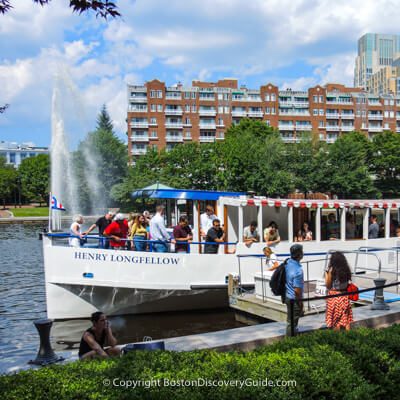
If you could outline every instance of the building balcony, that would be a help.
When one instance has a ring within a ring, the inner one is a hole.
[[[296,125],[296,131],[310,131],[312,130],[312,126],[310,125]]]
[[[199,110],[199,115],[202,116],[216,116],[216,111],[214,110]]]
[[[134,142],[149,142],[149,136],[147,135],[134,135],[132,136],[131,137],[131,141]]]
[[[184,128],[188,127],[192,127],[192,124],[190,123],[183,123],[183,127],[186,127]]]
[[[130,97],[130,102],[137,103],[147,103],[147,96],[138,96],[134,97]]]
[[[210,123],[204,124],[200,123],[199,126],[200,129],[208,129],[215,130],[216,128],[216,124],[214,123]]]
[[[247,115],[246,111],[232,111],[232,117],[246,117]]]
[[[344,132],[350,132],[354,130],[355,129],[353,125],[342,125],[341,127],[341,131]]]
[[[400,119],[400,115],[396,115],[396,120],[399,121]]]
[[[309,106],[309,102],[303,102],[295,101],[292,103],[295,108],[308,108]]]
[[[167,100],[181,100],[182,98],[182,96],[181,95],[177,96],[173,95],[166,95],[165,98]]]
[[[128,111],[131,112],[142,113],[146,113],[148,111],[147,107],[142,108],[138,108],[130,106]]]
[[[383,115],[368,114],[368,119],[371,120],[383,120]]]
[[[183,139],[187,141],[191,141],[192,140],[192,136],[184,136]]]
[[[350,106],[355,104],[352,101],[348,102],[334,101],[327,101],[326,104],[329,105],[337,105]]]
[[[278,124],[278,130],[283,131],[294,130],[295,126],[294,125],[284,124],[285,125],[280,124],[279,126]]]
[[[396,132],[399,133],[400,133],[400,127],[396,127]]]
[[[157,122],[149,122],[148,124],[150,128],[150,126],[157,127],[158,126]]]
[[[224,128],[225,126],[225,124],[223,123],[218,123],[215,125],[219,128]]]
[[[289,112],[285,112],[279,111],[279,115],[282,116],[305,116],[309,117],[310,115],[310,113],[308,112],[295,112],[293,111]]]
[[[246,114],[250,117],[260,118],[263,118],[263,114],[264,115],[262,111],[251,111]]]
[[[300,139],[292,137],[281,137],[282,141],[286,143],[292,143],[299,142],[300,140]]]
[[[180,116],[183,115],[183,111],[181,108],[180,110],[174,109],[165,109],[164,111],[165,115],[176,115]]]
[[[148,122],[131,122],[130,124],[131,128],[148,128]]]
[[[326,131],[336,131],[338,132],[340,128],[339,125],[335,125],[333,126],[326,126]]]
[[[210,97],[200,97],[199,95],[199,100],[202,101],[215,101],[215,97],[214,96]]]
[[[342,116],[338,113],[326,113],[326,119],[338,119]]]
[[[199,142],[202,143],[211,143],[215,141],[215,137],[211,136],[200,136],[199,138]]]
[[[224,135],[220,136],[218,136],[217,135],[216,140],[224,140],[225,136],[224,138]]]
[[[177,122],[171,123],[173,122],[166,122],[165,125],[166,129],[167,128],[182,129],[183,127],[183,126],[182,122]]]
[[[147,150],[147,148],[142,149],[138,149],[134,148],[131,150],[131,154],[134,155],[141,155],[146,154]]]
[[[384,128],[380,126],[369,126],[368,129],[369,132],[383,132],[383,130]]]
[[[339,116],[343,119],[353,119],[355,118],[354,114],[343,114],[343,113]]]
[[[183,136],[172,136],[166,135],[166,142],[179,143],[183,143]]]

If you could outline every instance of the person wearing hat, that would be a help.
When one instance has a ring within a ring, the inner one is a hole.
[[[118,213],[115,217],[113,222],[104,230],[104,236],[111,238],[111,248],[116,249],[124,249],[126,244],[126,240],[128,231],[128,226],[127,221],[122,213]]]
[[[105,216],[101,217],[93,224],[90,227],[84,234],[86,235],[90,233],[97,225],[99,232],[99,236],[104,236],[104,231],[112,222],[115,213],[111,211],[108,211],[108,212]],[[99,247],[108,249],[110,246],[110,241],[109,239],[105,239],[103,240],[99,240]]]
[[[304,313],[304,308],[302,300],[304,288],[304,274],[300,262],[303,257],[303,246],[299,244],[291,245],[290,252],[291,258],[287,262],[285,267],[286,273],[286,281],[285,302],[287,306],[287,320],[286,335],[287,337],[291,335],[291,313],[290,300],[295,300],[293,310],[293,315],[296,334],[299,319]]]

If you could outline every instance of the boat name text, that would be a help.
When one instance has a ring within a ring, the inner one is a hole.
[[[140,256],[131,255],[127,255],[117,254],[119,255],[111,254],[103,254],[93,253],[87,252],[75,251],[74,258],[76,259],[83,260],[104,261],[125,263],[152,264],[162,264],[166,265],[171,264],[179,264],[179,258],[166,257]]]

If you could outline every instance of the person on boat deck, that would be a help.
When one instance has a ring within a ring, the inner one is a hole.
[[[174,227],[173,234],[176,243],[175,244],[175,251],[178,253],[183,252],[188,253],[188,244],[186,243],[191,243],[193,236],[191,229],[189,225],[187,216],[183,215],[180,216],[178,225]]]
[[[206,238],[206,243],[208,243],[204,245],[204,253],[209,254],[216,254],[218,253],[219,243],[224,243],[226,234],[225,233],[221,227],[220,220],[218,219],[214,219],[213,223],[213,227],[209,229]]]
[[[244,229],[243,240],[245,244],[249,247],[250,247],[252,243],[257,242],[259,242],[259,235],[257,227],[257,221],[252,221],[249,226],[245,227]]]
[[[272,271],[278,268],[278,263],[276,254],[273,253],[271,248],[267,247],[266,246],[263,250],[264,254],[266,257],[266,266],[268,271]]]
[[[214,215],[214,210],[212,206],[208,205],[206,209],[205,213],[201,214],[200,219],[200,228],[201,238],[205,241],[209,228],[210,230],[213,226],[213,221],[217,218],[215,214]]]
[[[328,265],[325,271],[325,284],[329,291],[329,295],[339,294],[347,291],[348,286],[351,279],[351,271],[346,258],[343,253],[338,251],[333,253],[332,254]],[[328,298],[326,309],[326,324],[334,330],[340,330],[340,326],[344,326],[346,330],[350,330],[350,323],[353,322],[353,315],[350,301],[348,296]]]
[[[328,221],[326,228],[328,241],[329,240],[338,240],[340,237],[340,226],[338,222],[336,221],[335,216],[332,212],[328,216],[329,223]]]
[[[129,232],[128,238],[133,239],[134,249],[137,251],[146,251],[148,242],[144,241],[148,239],[148,234],[145,217],[141,214],[135,216],[136,217],[133,224],[128,232]]]
[[[280,242],[280,237],[278,229],[278,225],[273,221],[271,221],[269,225],[264,231],[264,241],[268,244],[266,245],[271,246]]]
[[[81,215],[77,215],[73,217],[73,222],[70,227],[70,235],[78,236],[78,238],[76,237],[70,237],[69,240],[69,245],[73,247],[81,247],[81,240],[83,240],[85,236],[85,233],[81,234],[81,226],[83,223],[83,218]]]
[[[396,228],[395,233],[395,237],[400,237],[400,228]]]
[[[104,234],[107,238],[108,236],[111,240],[111,248],[113,249],[120,250],[125,248],[126,242],[124,239],[127,239],[128,227],[127,221],[122,213],[118,213],[115,217],[113,222],[105,229]]]
[[[117,342],[112,333],[111,324],[106,318],[103,312],[97,311],[91,315],[91,319],[93,326],[85,331],[81,339],[79,351],[79,356],[80,360],[90,359],[96,356],[105,357],[113,355],[120,355],[120,349],[116,346]],[[109,346],[108,348],[104,348],[104,346]]]
[[[346,220],[346,239],[354,239],[356,238],[357,228],[355,220],[355,216],[352,214],[348,214]]]
[[[303,246],[299,244],[295,244],[290,247],[290,253],[291,257],[287,262],[285,267],[286,273],[286,278],[285,303],[287,307],[287,317],[286,336],[291,336],[291,313],[290,300],[295,300],[293,307],[293,315],[295,330],[295,335],[296,333],[299,319],[304,313],[304,306],[302,301],[304,288],[304,274],[300,262],[303,257]]]
[[[90,227],[85,233],[86,235],[90,233],[91,231],[97,227],[98,227],[99,232],[99,236],[104,236],[104,231],[112,222],[112,220],[114,216],[114,212],[110,211],[108,211],[108,212],[105,216],[101,217],[93,224]],[[109,249],[110,245],[110,240],[106,238],[103,242],[103,248]],[[102,241],[100,240],[99,240],[99,246],[101,249],[102,245]]]
[[[165,210],[163,205],[158,205],[156,208],[156,214],[150,221],[150,235],[152,241],[158,241],[152,243],[152,252],[169,252],[171,239],[165,227],[164,219],[163,215]]]
[[[373,239],[378,238],[379,234],[379,226],[377,223],[377,216],[373,214],[370,218],[370,224],[368,228],[368,237],[369,239]]]

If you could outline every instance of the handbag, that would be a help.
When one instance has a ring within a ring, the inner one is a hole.
[[[352,283],[351,282],[348,286],[347,291],[350,292],[357,291],[360,289],[357,286]],[[359,294],[357,293],[348,296],[350,300],[354,301],[358,301],[359,297]]]

